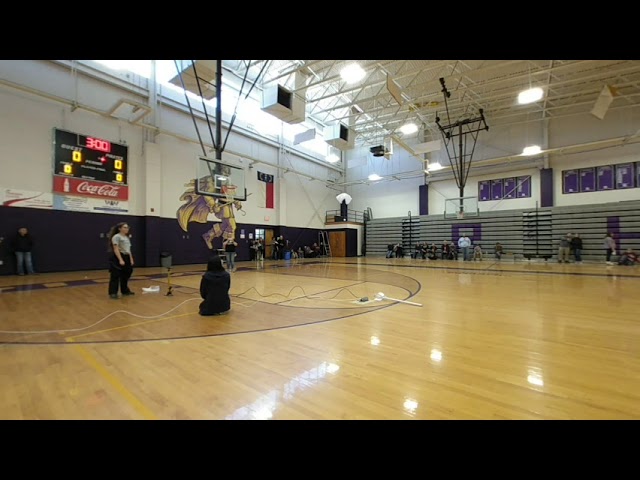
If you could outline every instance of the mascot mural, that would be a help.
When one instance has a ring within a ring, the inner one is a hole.
[[[235,199],[237,187],[230,182],[228,174],[222,180],[216,176],[207,176],[199,179],[199,191],[211,192],[220,191],[225,197],[215,197],[198,194],[195,187],[195,178],[186,184],[187,189],[180,197],[180,201],[187,202],[177,210],[177,220],[183,231],[187,232],[189,222],[206,223],[211,212],[219,221],[215,222],[210,230],[201,236],[209,249],[213,249],[213,239],[221,236],[223,240],[235,237],[236,223],[234,209],[246,216],[246,212],[242,208],[242,203]]]

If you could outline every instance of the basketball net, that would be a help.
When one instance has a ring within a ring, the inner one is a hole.
[[[460,212],[460,211],[456,213],[457,220],[458,219],[464,219],[464,212]]]

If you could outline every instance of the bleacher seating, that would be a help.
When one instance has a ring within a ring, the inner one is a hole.
[[[451,236],[455,225],[480,225],[481,239],[474,239],[468,230],[472,242],[481,244],[485,259],[493,259],[493,248],[496,242],[500,242],[505,252],[532,258],[549,258],[556,261],[560,237],[570,233],[578,233],[583,241],[583,261],[604,262],[603,238],[607,232],[613,228],[620,249],[632,248],[640,252],[640,200],[588,205],[480,212],[480,217],[468,217],[462,220],[446,218],[442,215],[382,218],[372,220],[366,223],[366,251],[368,256],[384,256],[389,243],[402,242],[407,258],[413,251],[416,243],[435,243],[438,247],[438,257],[443,239],[457,243],[458,239]]]

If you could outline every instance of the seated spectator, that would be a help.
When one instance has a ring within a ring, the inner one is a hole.
[[[416,257],[417,259],[419,254],[422,259],[426,259],[427,252],[427,248],[426,247],[423,243],[418,243],[420,244],[416,245]]]
[[[388,243],[387,248],[386,258],[392,258],[394,251],[394,246],[393,244],[389,244]]]
[[[451,251],[451,245],[450,245],[448,240],[444,240],[441,247],[442,251],[441,257],[444,261],[446,259],[450,259]]]
[[[433,244],[430,244],[427,251],[428,253],[428,259],[432,260],[436,260],[437,258],[437,246],[435,243],[431,243]]]
[[[501,259],[503,252],[503,248],[502,246],[498,241],[495,245],[495,258],[499,260]]]
[[[640,260],[632,248],[628,248],[620,257],[618,264],[619,265],[631,266],[635,265],[640,262]]]
[[[224,314],[230,310],[230,298],[229,294],[230,284],[230,275],[224,268],[221,260],[219,256],[215,256],[210,259],[207,266],[207,270],[202,277],[200,285],[200,294],[203,299],[199,306],[199,314],[203,316],[208,316]]]
[[[482,261],[482,259],[483,253],[480,245],[478,244],[474,246],[473,253],[473,258],[474,262],[475,260]]]

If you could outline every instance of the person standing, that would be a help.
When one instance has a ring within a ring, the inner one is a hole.
[[[569,263],[569,258],[571,239],[571,234],[567,234],[560,237],[559,241],[558,258],[558,263]]]
[[[130,232],[129,225],[125,222],[121,222],[112,227],[108,235],[110,256],[109,264],[110,278],[108,290],[110,298],[114,299],[118,299],[118,287],[123,296],[135,295],[128,286],[128,282],[133,272],[134,260],[131,249]]]
[[[16,257],[17,267],[17,273],[21,276],[25,274],[25,266],[27,274],[35,274],[32,261],[33,239],[25,226],[18,229],[18,234],[14,239],[12,245],[13,250]]]
[[[469,249],[471,245],[471,241],[467,235],[464,235],[459,238],[458,242],[458,246],[459,248],[462,252],[463,257],[463,261],[467,261],[471,260],[469,252]]]
[[[608,232],[605,236],[603,246],[606,252],[606,264],[611,265],[615,264],[611,260],[612,255],[616,255],[616,244],[613,238],[613,234]]]
[[[207,265],[207,270],[201,278],[200,287],[200,294],[203,300],[199,306],[199,314],[203,316],[208,316],[224,314],[230,310],[230,298],[229,293],[231,277],[227,271],[226,272],[218,255],[210,259]]]
[[[581,254],[583,247],[583,243],[581,238],[579,234],[574,234],[574,235],[571,240],[571,246],[572,246],[576,263],[582,263],[582,259]]]
[[[236,248],[238,244],[237,243],[232,236],[224,241],[223,246],[226,256],[227,269],[230,271],[235,271],[235,262],[234,262],[236,254]]]

